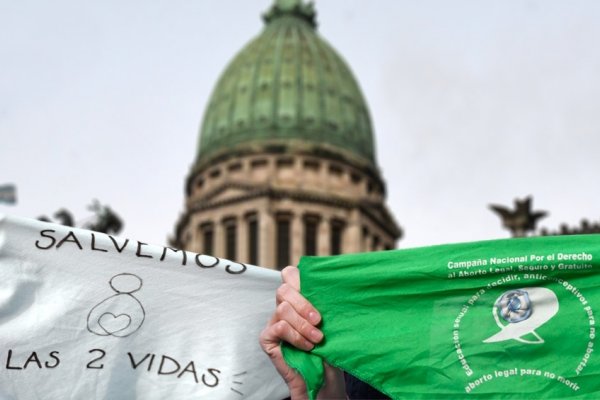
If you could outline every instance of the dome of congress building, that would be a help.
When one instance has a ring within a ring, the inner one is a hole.
[[[301,255],[324,255],[394,248],[402,233],[385,204],[385,184],[376,163],[374,137],[367,105],[356,80],[346,62],[318,33],[314,5],[298,0],[276,0],[269,10],[263,14],[264,29],[233,58],[217,82],[206,108],[201,126],[197,156],[187,180],[185,210],[177,224],[174,245],[188,250],[272,268],[279,268],[296,263]]]
[[[358,85],[346,63],[337,53],[316,31],[315,13],[311,6],[295,1],[279,1],[264,17],[266,25],[262,33],[243,48],[228,65],[218,82],[207,107],[201,130],[197,164],[201,167],[215,159],[233,157],[237,153],[261,151],[272,146],[294,147],[307,153],[329,152],[372,168],[375,162],[372,130],[368,110]]]

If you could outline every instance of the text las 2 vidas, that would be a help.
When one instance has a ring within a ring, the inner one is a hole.
[[[147,353],[143,356],[137,356],[130,352],[127,352],[127,356],[130,362],[130,367],[134,370],[139,368],[150,373],[155,373],[158,375],[173,375],[178,379],[184,377],[189,376],[198,384],[202,384],[208,387],[215,387],[219,384],[221,371],[216,368],[207,368],[205,371],[197,369],[196,365],[194,361],[183,362],[167,355],[159,355]],[[19,359],[13,355],[13,350],[9,349],[7,353],[5,367],[6,370],[21,371],[25,371],[33,369],[59,369],[62,365],[60,351],[51,351],[45,355],[40,355],[35,351],[30,352],[28,357]],[[107,354],[105,350],[99,349],[92,349],[87,352],[90,354],[89,360],[82,361],[81,368],[89,370],[100,369],[104,369],[103,359]]]
[[[56,230],[50,229],[40,231],[40,239],[36,240],[35,247],[41,250],[49,250],[53,248],[57,250],[69,247],[78,249],[82,251],[87,250],[107,253],[116,251],[121,254],[126,249],[131,250],[135,249],[135,257],[155,259],[154,255],[144,253],[144,247],[151,245],[138,241],[133,242],[128,239],[123,239],[123,243],[120,244],[114,237],[100,233],[83,231],[78,233],[79,238],[74,231],[69,230],[67,234],[62,237]],[[212,268],[219,264],[219,259],[213,256],[191,253],[194,262],[196,266],[204,269]],[[166,259],[167,251],[175,253],[181,253],[181,265],[185,266],[188,262],[188,252],[184,250],[180,250],[168,247],[162,247],[162,254],[158,260],[162,262]],[[244,264],[230,261],[225,267],[225,271],[230,274],[236,275],[244,273],[248,267]],[[102,247],[97,243],[97,236],[108,237],[112,243],[112,246]],[[90,240],[87,244],[82,235],[90,235]]]

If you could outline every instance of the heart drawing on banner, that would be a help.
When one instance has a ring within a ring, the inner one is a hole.
[[[109,335],[122,331],[128,328],[132,322],[130,316],[126,314],[122,314],[116,315],[110,312],[105,312],[99,317],[98,322],[99,326]]]
[[[141,327],[145,319],[145,311],[140,301],[133,295],[142,288],[142,279],[136,275],[129,273],[122,273],[113,276],[109,281],[109,285],[115,293],[94,306],[89,312],[87,319],[87,328],[89,332],[99,336],[112,336],[121,338],[125,338],[134,333]]]

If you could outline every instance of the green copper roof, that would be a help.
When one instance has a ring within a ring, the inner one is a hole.
[[[218,81],[206,110],[201,130],[197,163],[203,165],[222,155],[280,145],[316,153],[324,151],[359,160],[375,168],[373,133],[367,107],[356,81],[347,65],[331,46],[316,33],[315,13],[311,4],[306,4],[299,0],[276,0],[270,10],[263,16],[266,25],[262,33],[243,48],[230,63]]]

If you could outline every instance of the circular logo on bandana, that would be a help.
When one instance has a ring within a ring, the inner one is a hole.
[[[511,290],[506,292],[496,301],[495,305],[500,316],[507,322],[512,323],[520,322],[527,319],[531,316],[532,310],[531,302],[527,291],[519,289],[515,290]]]
[[[520,289],[510,290],[502,294],[496,301],[492,310],[493,315],[497,325],[502,330],[483,341],[485,343],[499,342],[513,339],[523,343],[534,344],[544,343],[544,339],[538,335],[535,330],[550,320],[559,311],[559,304],[557,296],[552,290],[542,287],[532,287]],[[531,334],[537,339],[533,340],[526,340],[522,337]],[[508,322],[508,325],[502,322]]]

